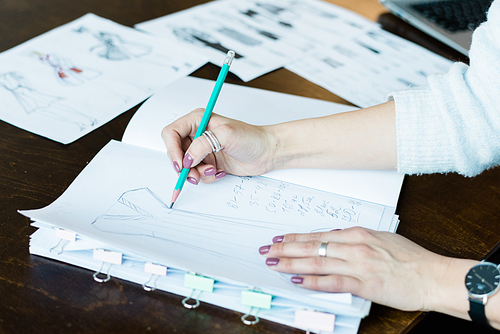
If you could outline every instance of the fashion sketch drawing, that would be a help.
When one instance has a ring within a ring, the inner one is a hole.
[[[0,73],[0,90],[2,89],[13,95],[26,114],[30,115],[34,113],[39,113],[45,116],[72,124],[77,126],[82,130],[96,125],[97,120],[82,113],[63,104],[64,98],[45,94],[31,87],[27,79],[21,74],[17,72],[9,72],[7,73]]]

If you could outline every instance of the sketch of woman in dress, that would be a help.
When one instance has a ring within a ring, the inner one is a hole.
[[[97,39],[101,43],[88,50],[91,52],[95,51],[100,57],[110,60],[115,61],[127,60],[129,59],[142,57],[150,54],[152,50],[152,46],[134,42],[130,42],[122,39],[118,34],[107,32],[98,32],[96,33],[87,28],[82,26],[74,32],[83,33],[85,32],[90,34]]]
[[[7,73],[0,73],[0,87],[13,94],[14,97],[27,114],[30,115],[36,112],[52,118],[77,125],[81,130],[96,125],[97,120],[86,115],[78,111],[60,104],[65,98],[44,94],[32,88],[26,78],[22,75],[16,72],[9,72]]]
[[[41,63],[45,64],[53,68],[55,74],[58,81],[64,84],[74,86],[83,84],[88,81],[98,77],[103,73],[100,71],[86,67],[76,66],[67,58],[65,58],[52,54],[46,54],[35,51],[33,54],[35,56],[39,59]]]

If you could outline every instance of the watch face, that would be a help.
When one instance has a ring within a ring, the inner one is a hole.
[[[500,272],[496,265],[487,263],[480,263],[472,268],[468,273],[465,280],[466,286],[468,290],[471,294],[479,296],[490,295],[498,289],[500,285]]]

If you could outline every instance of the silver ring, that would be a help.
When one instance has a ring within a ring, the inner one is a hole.
[[[210,145],[213,153],[217,153],[222,150],[222,145],[221,147],[220,143],[213,133],[210,131],[205,131],[202,135],[206,138]]]
[[[318,252],[318,255],[321,257],[326,257],[327,255],[327,248],[328,242],[321,242]]]

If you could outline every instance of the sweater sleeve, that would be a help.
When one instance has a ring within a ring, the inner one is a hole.
[[[412,174],[457,172],[467,176],[474,176],[489,168],[500,164],[500,0],[495,0],[489,9],[487,21],[478,27],[474,33],[469,54],[470,66],[460,63],[454,63],[448,73],[432,75],[428,77],[428,86],[420,87],[391,93],[389,97],[394,99],[396,108],[396,119],[398,170],[402,173]]]

